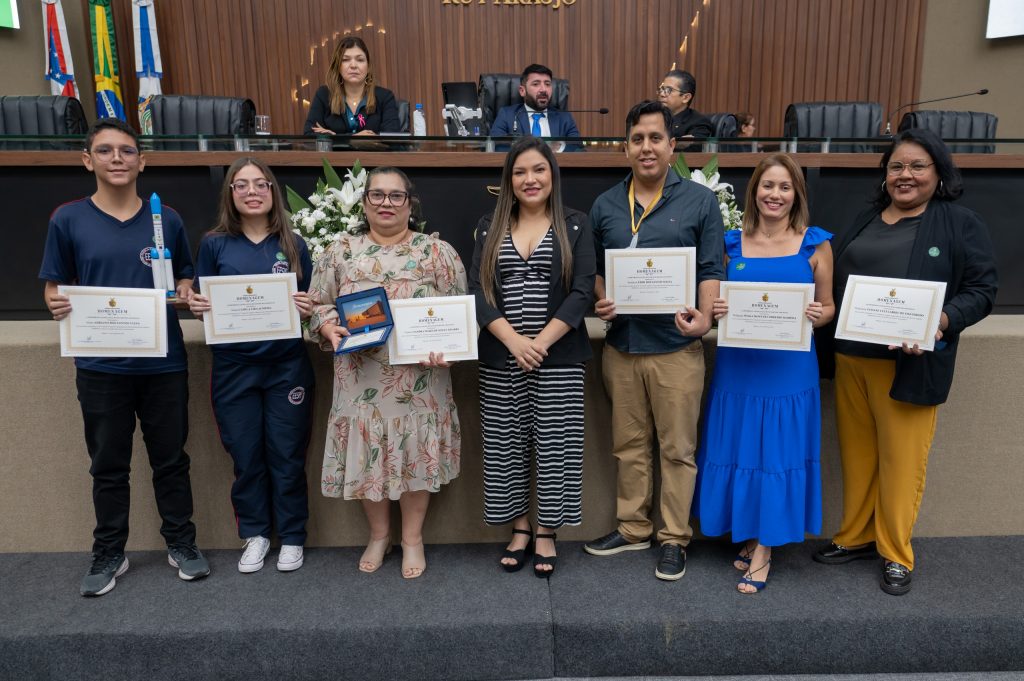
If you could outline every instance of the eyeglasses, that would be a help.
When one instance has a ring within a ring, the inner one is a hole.
[[[374,206],[382,206],[387,198],[393,207],[398,207],[404,206],[409,197],[408,192],[398,191],[394,191],[389,193],[379,190],[371,190],[366,193],[367,201]]]
[[[239,180],[234,182],[230,185],[235,194],[243,195],[248,193],[251,185],[253,191],[257,194],[263,195],[268,193],[272,186],[271,182],[264,180],[257,180],[253,181],[243,180]]]
[[[117,153],[123,161],[127,163],[135,161],[139,157],[140,151],[135,147],[127,146],[116,148],[103,145],[88,151],[89,154],[102,161],[110,161]]]
[[[889,163],[886,167],[888,175],[893,176],[901,175],[905,169],[909,169],[912,176],[921,176],[926,172],[927,168],[934,165],[934,163],[925,163],[918,161],[907,163],[894,161]]]
[[[657,93],[660,94],[668,95],[674,92],[681,94],[686,94],[683,90],[666,85],[662,85],[657,88]]]

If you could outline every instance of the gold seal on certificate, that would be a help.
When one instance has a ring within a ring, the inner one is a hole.
[[[394,328],[388,342],[390,364],[409,364],[427,360],[431,352],[444,354],[444,361],[452,361],[477,359],[477,328],[474,295],[400,299],[390,301]]]
[[[695,271],[696,249],[692,247],[675,248],[654,248],[610,249],[605,251],[605,269],[606,297],[613,300],[618,314],[672,314],[685,308],[695,306]]]
[[[68,297],[72,307],[71,313],[60,322],[61,357],[167,357],[167,351],[167,300],[165,290],[152,289],[72,286],[59,286],[58,291]]]
[[[814,299],[814,284],[783,283],[732,282],[722,281],[720,295],[728,301],[728,313],[718,321],[718,346],[781,350],[810,351],[813,324],[805,315],[807,307]]]
[[[946,287],[946,282],[938,282],[850,275],[847,281],[837,325],[836,338],[877,344],[901,346],[904,342],[911,346],[915,344],[922,350],[934,350],[935,336],[939,325]]]
[[[200,292],[209,299],[212,308],[203,317],[204,328],[207,344],[216,344],[301,338],[301,324],[299,314],[294,303],[293,294],[297,292],[297,279],[294,272],[276,274],[216,276],[202,277],[200,281]]]

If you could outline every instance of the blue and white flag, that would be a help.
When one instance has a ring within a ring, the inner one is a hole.
[[[147,135],[152,133],[152,116],[150,108],[152,96],[162,94],[161,81],[163,74],[156,22],[155,9],[155,0],[132,0],[133,10],[134,43],[136,71],[139,83],[138,109],[141,133]]]

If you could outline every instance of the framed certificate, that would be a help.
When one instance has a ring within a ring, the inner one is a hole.
[[[478,330],[476,320],[474,295],[401,299],[391,301],[395,327],[389,342],[389,356],[392,364],[409,364],[427,360],[430,352],[443,353],[445,361],[471,360],[478,358],[477,345]]]
[[[216,344],[301,338],[301,320],[292,295],[298,291],[295,272],[274,274],[241,275],[201,277],[200,282],[200,292],[209,299],[212,309],[202,317],[207,344]]]
[[[58,291],[68,297],[72,307],[71,313],[59,322],[61,357],[167,357],[167,302],[166,291],[153,289],[72,286],[59,286]]]
[[[930,351],[934,349],[935,335],[939,325],[947,283],[916,280],[870,277],[850,274],[846,285],[835,336],[842,339],[885,345],[917,344],[920,349]]]
[[[605,251],[605,267],[606,297],[613,300],[618,314],[673,314],[689,306],[695,306],[696,249],[692,247],[677,248],[657,248],[611,249]]]
[[[781,350],[810,351],[813,324],[805,315],[806,308],[814,299],[814,284],[738,282],[722,281],[721,294],[728,302],[729,312],[718,321],[718,346]]]
[[[341,354],[384,344],[388,339],[393,327],[392,313],[386,291],[382,286],[340,296],[335,300],[340,322],[351,334],[342,338],[334,354]]]

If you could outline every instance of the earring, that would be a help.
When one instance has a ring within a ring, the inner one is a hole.
[[[881,185],[883,190],[886,188],[886,180],[883,179],[883,181]]]
[[[941,178],[938,187],[938,191],[941,192],[944,190],[944,184]]]

